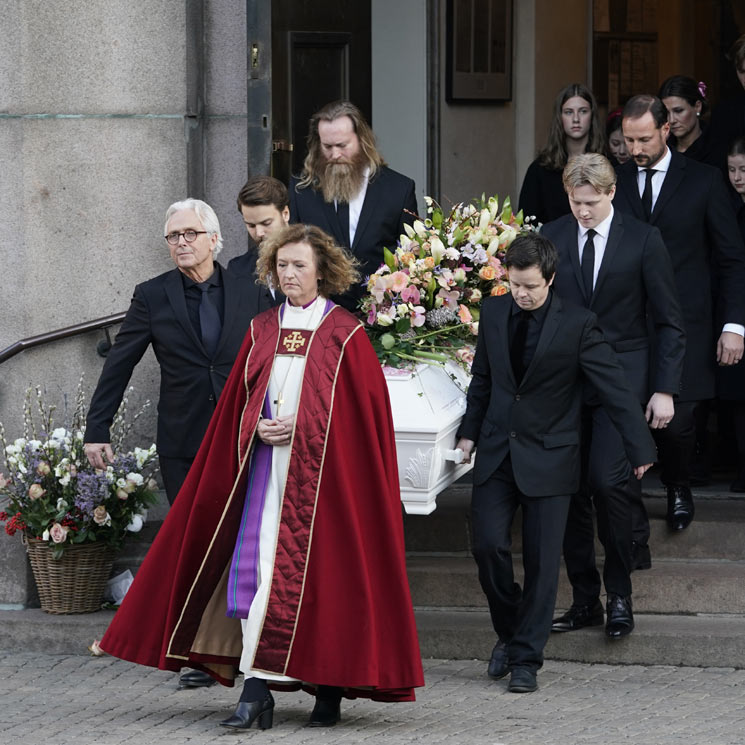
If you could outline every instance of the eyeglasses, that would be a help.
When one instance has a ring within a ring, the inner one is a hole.
[[[182,232],[173,232],[166,235],[165,240],[172,245],[177,245],[182,235],[187,244],[195,241],[198,235],[207,233],[210,231],[198,231],[190,229]]]

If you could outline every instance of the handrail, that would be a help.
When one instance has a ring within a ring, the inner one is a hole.
[[[0,352],[0,364],[24,350],[98,329],[104,329],[122,322],[127,312],[119,313],[96,319],[53,331],[26,338],[16,342]]]

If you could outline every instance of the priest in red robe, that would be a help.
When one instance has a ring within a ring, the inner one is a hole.
[[[176,671],[185,665],[206,671],[224,685],[231,685],[239,670],[246,676],[237,711],[221,724],[230,727],[271,727],[274,703],[270,689],[304,688],[317,697],[308,725],[331,726],[339,720],[341,698],[363,696],[382,701],[413,701],[415,688],[424,682],[406,570],[394,434],[386,385],[375,354],[358,319],[326,298],[343,293],[356,278],[353,260],[319,228],[293,224],[262,245],[258,266],[260,279],[278,284],[288,301],[257,316],[252,323],[191,471],[124,601],[100,644],[106,652],[133,662]]]

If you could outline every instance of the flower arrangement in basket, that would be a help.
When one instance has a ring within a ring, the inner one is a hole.
[[[367,293],[359,306],[365,318],[367,331],[382,365],[393,367],[404,367],[417,363],[443,364],[450,358],[470,370],[478,327],[480,302],[484,296],[509,293],[508,273],[501,263],[507,248],[518,234],[536,229],[523,219],[522,211],[514,215],[509,198],[504,199],[501,211],[497,195],[486,200],[483,194],[479,201],[456,204],[447,215],[434,200],[425,196],[428,217],[406,226],[394,252],[384,248],[384,263],[367,281]]]
[[[0,475],[0,498],[5,502],[0,518],[10,536],[21,530],[27,539],[45,542],[50,547],[53,558],[59,560],[70,547],[94,543],[103,544],[113,552],[120,549],[127,535],[142,528],[149,507],[156,502],[157,483],[150,477],[155,469],[155,444],[146,449],[136,448],[130,452],[121,452],[121,443],[149,402],[126,423],[127,397],[123,399],[112,428],[112,446],[117,455],[105,471],[96,470],[89,464],[83,449],[85,406],[81,377],[70,429],[53,426],[54,407],[45,405],[39,387],[35,393],[28,388],[25,399],[23,436],[10,443],[6,441],[4,429],[0,423],[0,437],[6,468]]]

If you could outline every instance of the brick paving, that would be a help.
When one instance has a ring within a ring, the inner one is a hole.
[[[539,673],[539,691],[531,694],[509,694],[504,681],[491,681],[485,675],[485,662],[424,660],[426,687],[419,692],[417,703],[383,704],[366,700],[342,701],[342,723],[331,729],[304,729],[313,700],[305,693],[277,693],[273,730],[262,731],[255,729],[235,733],[217,724],[233,710],[238,690],[221,687],[177,691],[175,675],[109,658],[32,653],[0,652],[0,743],[27,745],[164,745],[243,742],[300,744],[323,743],[449,743],[476,745],[570,745],[625,743],[656,745],[741,745],[745,740],[745,671],[728,668],[692,668],[595,665],[549,661]]]

